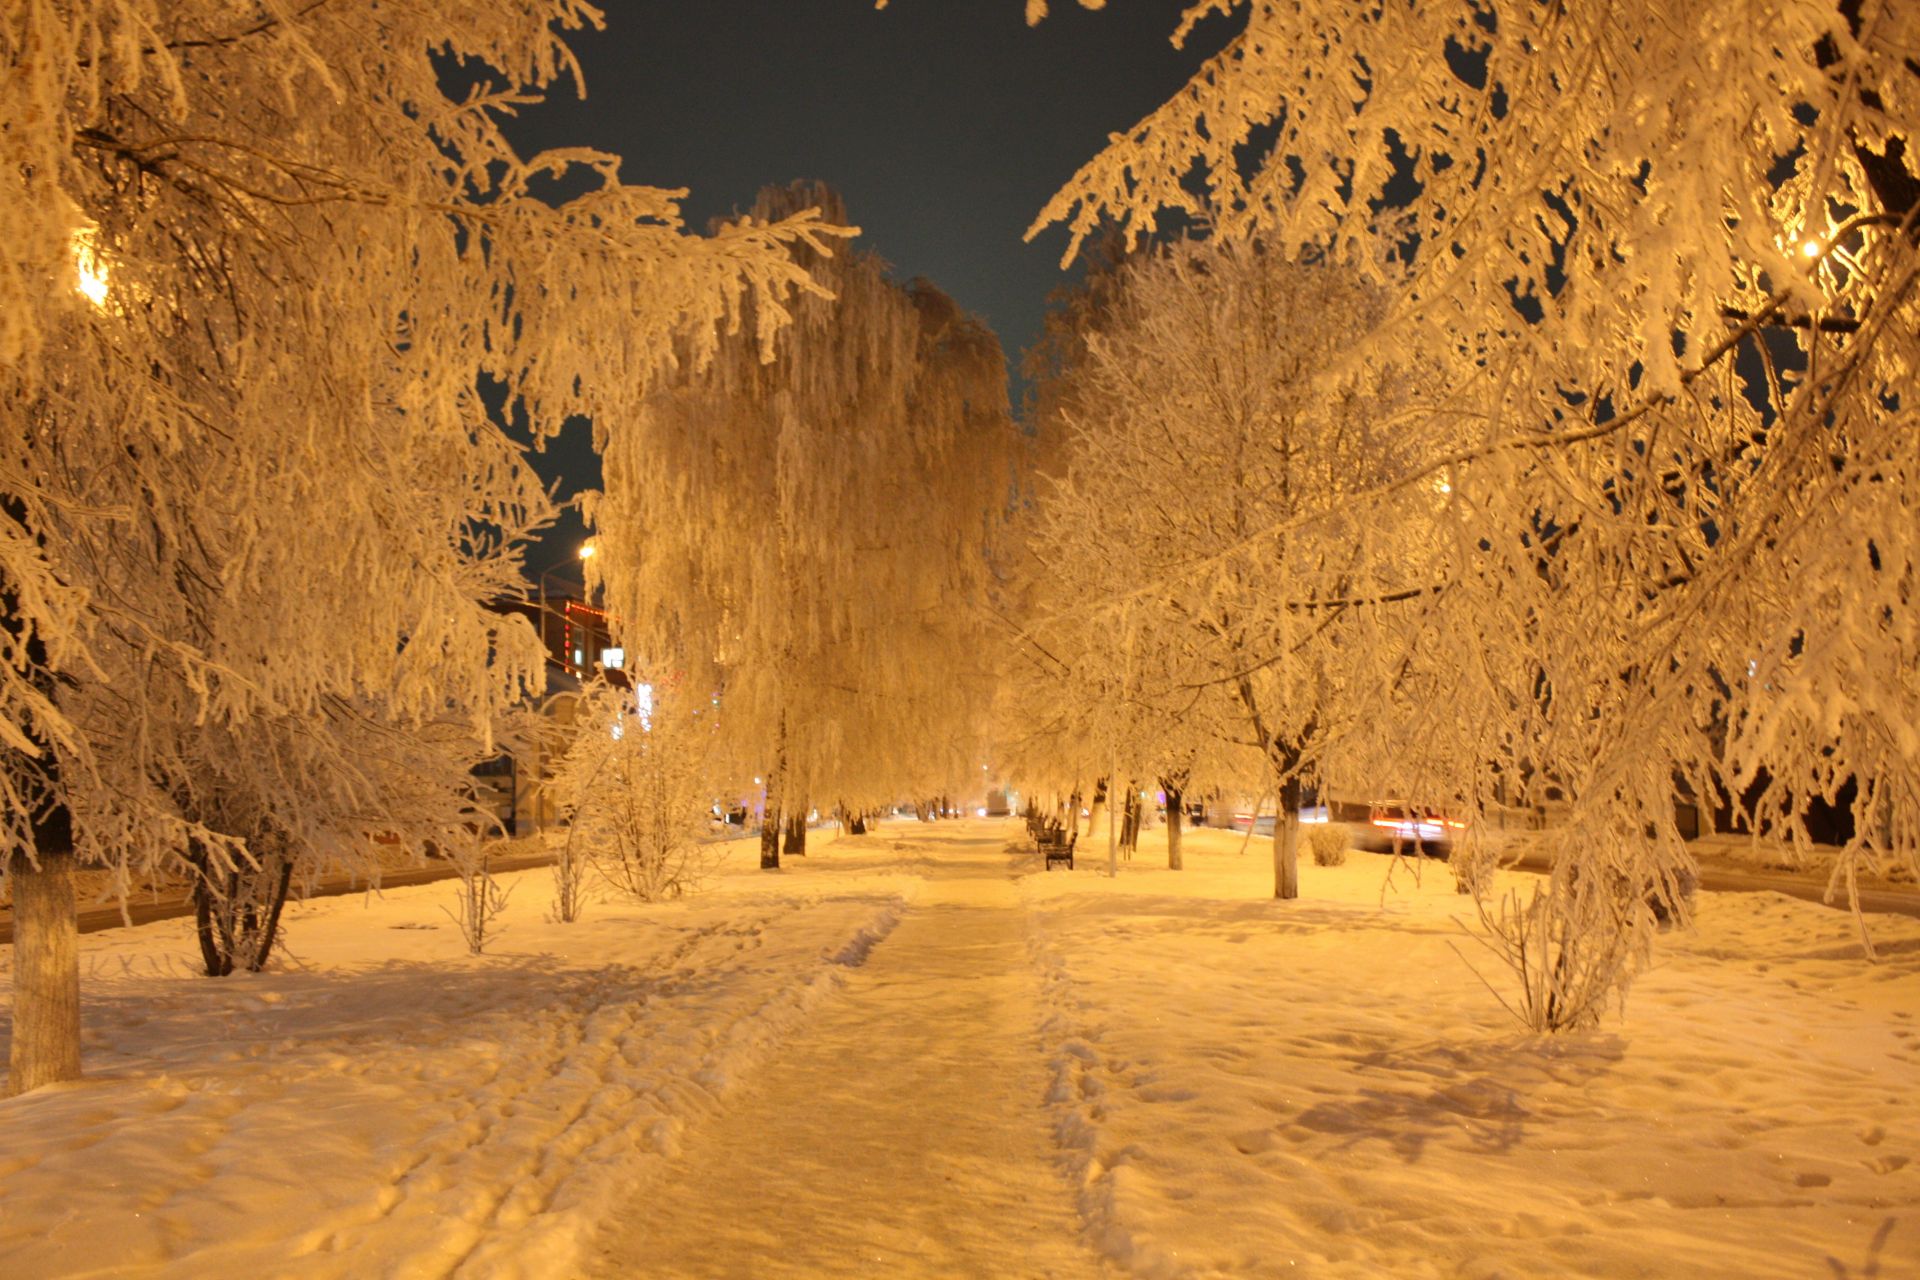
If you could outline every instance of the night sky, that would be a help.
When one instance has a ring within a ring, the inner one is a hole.
[[[1026,245],[1021,235],[1045,202],[1115,132],[1129,127],[1176,91],[1234,27],[1215,18],[1184,53],[1168,45],[1184,0],[1118,0],[1100,13],[1055,0],[1051,17],[1034,29],[1025,26],[1022,0],[899,0],[877,13],[869,0],[607,0],[607,31],[571,38],[586,72],[588,97],[582,102],[563,89],[512,132],[523,148],[584,144],[621,154],[626,181],[692,189],[685,206],[691,226],[748,207],[760,186],[803,178],[824,180],[843,192],[863,248],[885,258],[901,281],[925,275],[998,332],[1013,367],[1039,332],[1047,294],[1067,280],[1058,265],[1067,237],[1057,229]],[[564,495],[599,483],[585,425],[575,424],[537,463]],[[569,554],[583,534],[571,515],[528,559],[533,572]]]

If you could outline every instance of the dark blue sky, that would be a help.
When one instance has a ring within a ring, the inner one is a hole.
[[[607,30],[572,40],[585,68],[589,96],[580,102],[561,92],[514,130],[521,146],[588,145],[619,153],[627,181],[692,189],[685,206],[692,226],[748,206],[760,186],[803,178],[824,180],[842,191],[864,247],[889,261],[899,279],[926,276],[995,328],[1013,366],[1039,333],[1047,293],[1067,280],[1057,266],[1066,238],[1056,230],[1027,245],[1020,236],[1044,203],[1113,132],[1125,129],[1172,94],[1233,29],[1216,18],[1186,53],[1168,46],[1183,0],[1116,0],[1100,13],[1060,0],[1040,27],[1025,27],[1022,0],[896,0],[877,13],[869,0],[607,0]],[[540,463],[566,494],[599,482],[584,426],[575,426]],[[569,553],[581,533],[571,518],[531,558],[534,571]]]

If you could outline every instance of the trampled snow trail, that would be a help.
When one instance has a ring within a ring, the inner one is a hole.
[[[1025,943],[1024,914],[1008,875],[1003,833],[984,836],[936,829],[900,842],[910,852],[928,851],[930,884],[890,935],[853,963],[842,998],[829,1003],[723,1114],[692,1131],[677,1159],[631,1203],[623,1220],[608,1223],[590,1253],[599,1275],[610,1277],[1088,1277],[1103,1274],[1101,1260],[1082,1242],[1071,1189],[1063,1183],[1043,1101],[1048,1078],[1035,1042],[1037,986]]]

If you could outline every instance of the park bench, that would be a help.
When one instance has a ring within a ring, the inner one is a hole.
[[[1068,870],[1073,870],[1073,850],[1077,840],[1077,831],[1070,837],[1066,836],[1063,827],[1056,826],[1047,830],[1037,844],[1044,857],[1044,869],[1050,870],[1056,862],[1064,863]]]

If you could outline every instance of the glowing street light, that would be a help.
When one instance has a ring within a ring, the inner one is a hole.
[[[588,542],[581,545],[574,556],[567,557],[551,565],[539,575],[539,594],[540,634],[543,650],[549,650],[548,639],[548,617],[549,611],[547,582],[551,573],[575,560],[584,561],[591,558],[597,550],[593,543]],[[564,654],[561,663],[565,666]]]
[[[72,235],[72,247],[76,274],[75,289],[96,308],[104,308],[108,291],[108,271],[96,247],[96,232],[92,226],[76,228]]]

